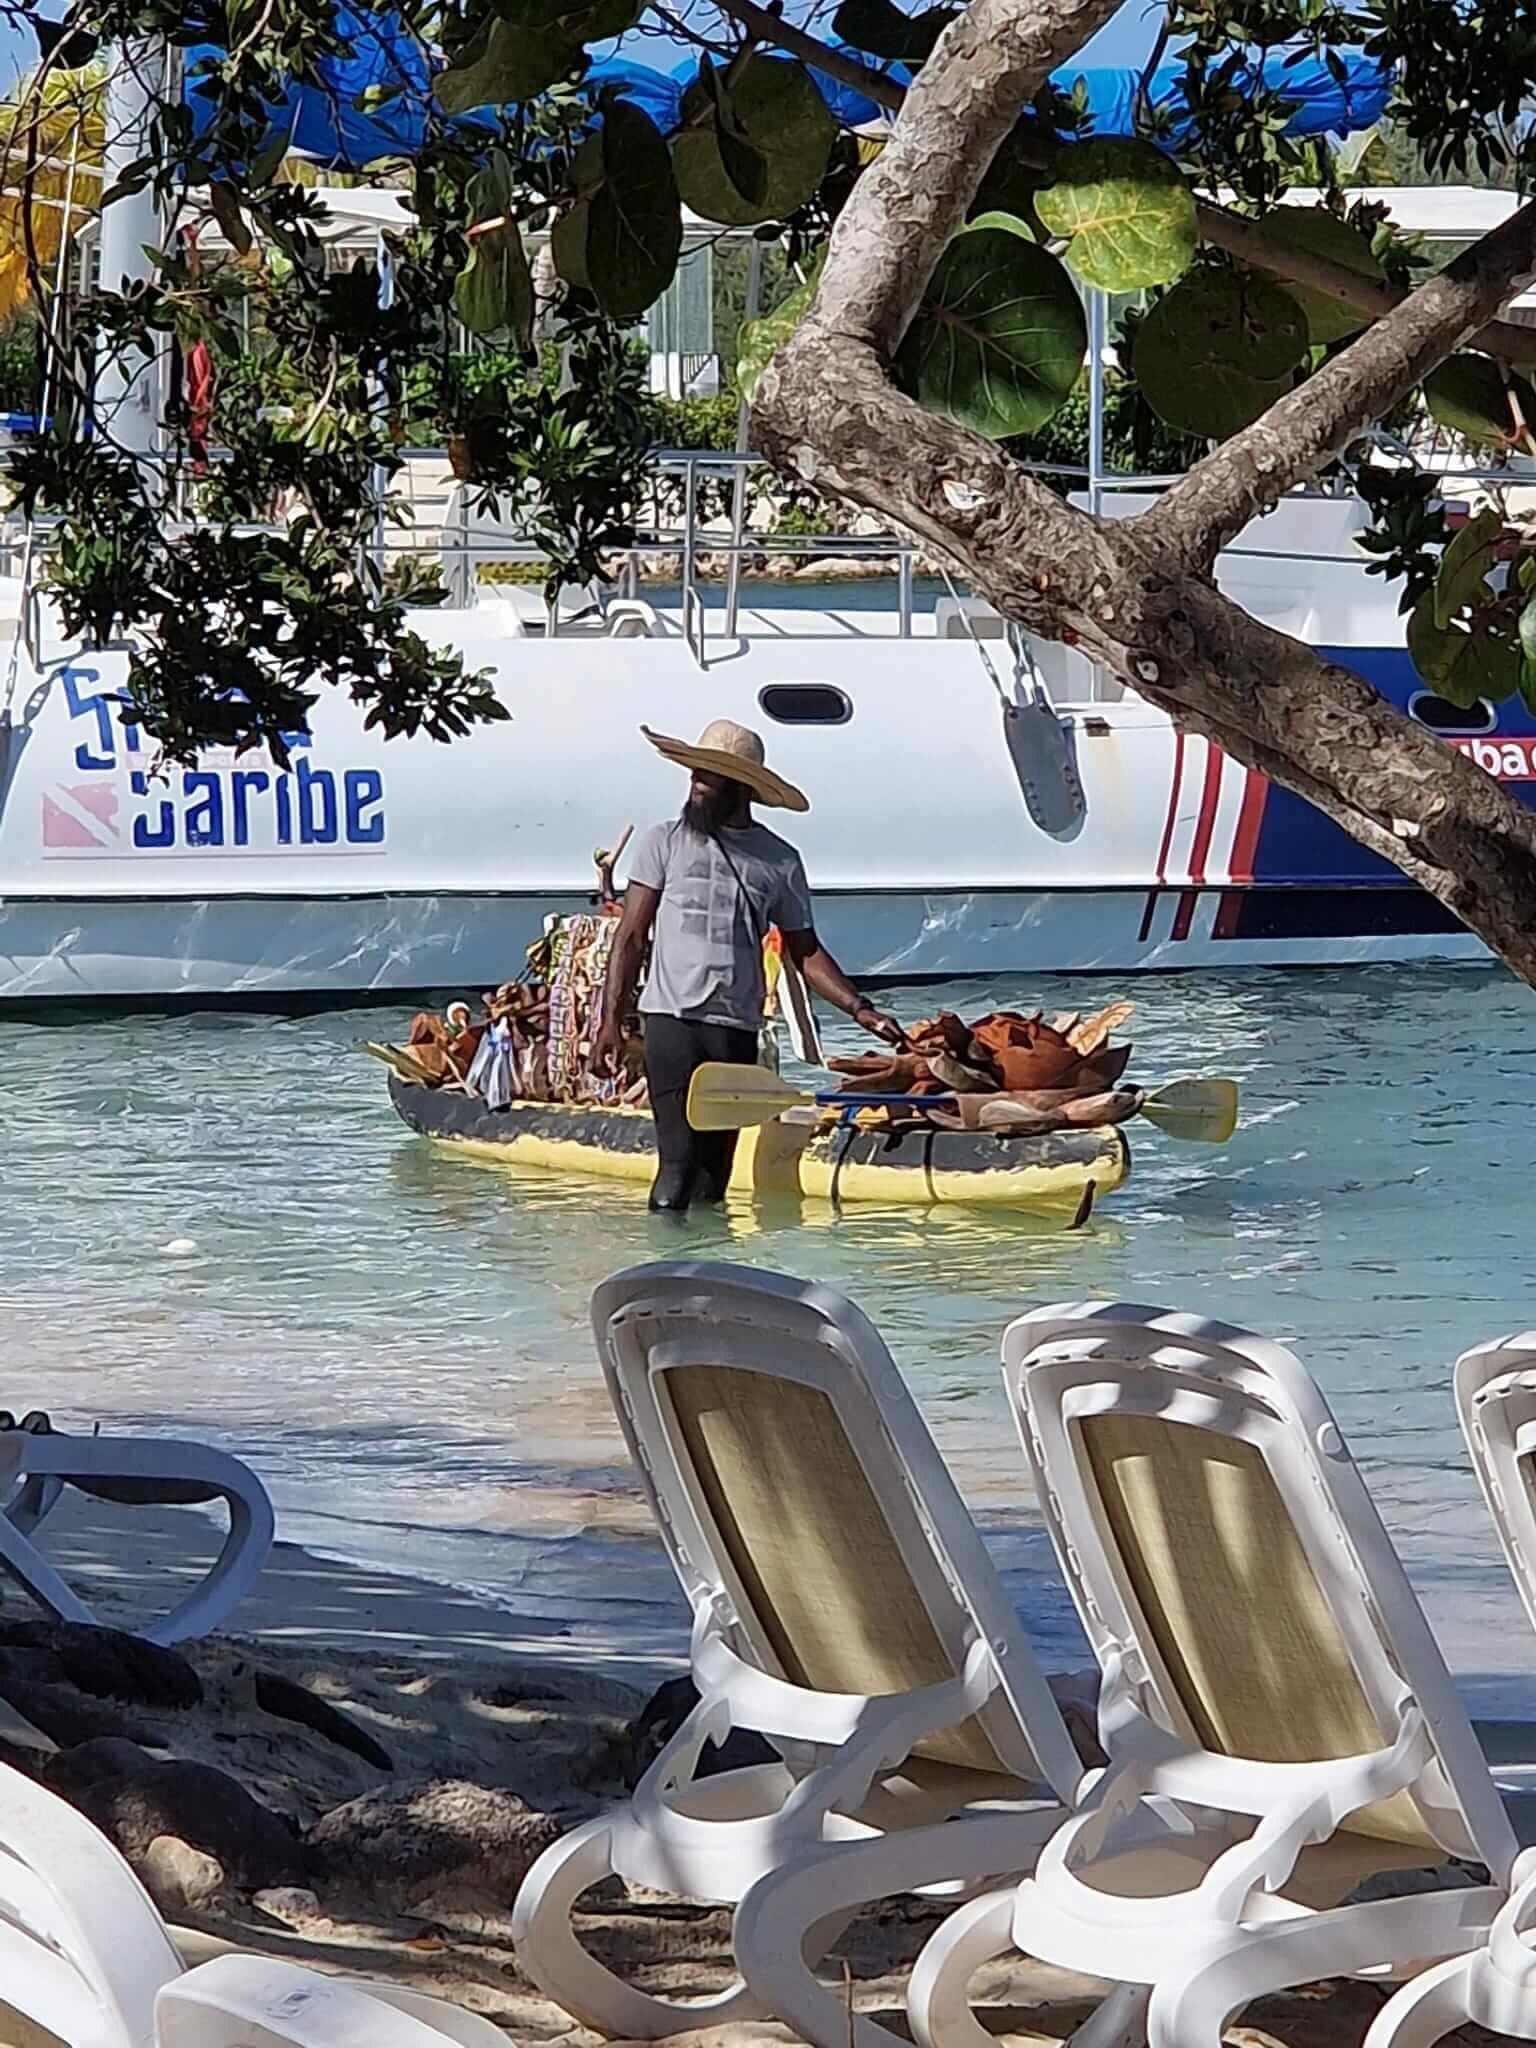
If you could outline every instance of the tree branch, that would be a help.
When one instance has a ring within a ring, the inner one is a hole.
[[[1116,0],[997,0],[974,0],[946,29],[906,96],[901,119],[875,162],[860,177],[834,228],[828,261],[808,322],[873,344],[886,359],[894,354],[947,241],[962,221],[998,148],[1058,63],[1075,52],[1116,10]]]
[[[1180,566],[1205,571],[1228,540],[1297,483],[1304,482],[1413,390],[1430,370],[1483,327],[1489,317],[1536,268],[1536,201],[1531,201],[1468,249],[1246,428],[1198,463],[1139,522],[1157,547],[1172,550]]]
[[[1352,309],[1378,320],[1403,301],[1408,294],[1272,234],[1263,221],[1242,216],[1196,194],[1196,215],[1204,241],[1265,274],[1327,293]],[[721,11],[742,23],[757,39],[771,43],[896,113],[904,103],[907,89],[884,72],[830,48],[754,0],[714,0]],[[1516,366],[1536,367],[1536,329],[1494,319],[1476,337],[1477,347]]]

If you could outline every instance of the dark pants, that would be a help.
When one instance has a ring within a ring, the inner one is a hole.
[[[686,1113],[688,1088],[695,1070],[707,1061],[752,1065],[758,1060],[759,1040],[757,1032],[665,1016],[644,1016],[644,1056],[652,1113],[656,1128],[660,1167],[649,1198],[652,1210],[682,1212],[695,1200],[711,1202],[723,1199],[729,1181],[738,1134],[734,1131],[699,1133],[688,1124]]]

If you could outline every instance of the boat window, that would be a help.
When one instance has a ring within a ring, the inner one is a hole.
[[[777,684],[765,686],[759,693],[759,703],[765,714],[779,722],[799,724],[842,724],[850,721],[853,715],[852,702],[842,690],[823,684]]]
[[[1493,731],[1497,722],[1496,710],[1487,700],[1481,699],[1472,707],[1459,706],[1431,692],[1421,691],[1411,697],[1408,708],[1411,716],[1437,732],[1459,735],[1478,735]]]

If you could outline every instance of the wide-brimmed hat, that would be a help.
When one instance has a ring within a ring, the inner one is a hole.
[[[694,745],[655,732],[642,725],[642,733],[665,758],[685,768],[715,774],[743,784],[759,804],[804,813],[811,808],[804,793],[766,766],[764,742],[757,733],[733,721],[722,719],[708,724]]]

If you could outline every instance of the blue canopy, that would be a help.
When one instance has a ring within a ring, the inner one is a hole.
[[[429,65],[418,41],[406,33],[397,15],[340,5],[337,28],[352,47],[351,56],[324,64],[322,85],[290,88],[282,102],[273,105],[272,135],[285,134],[289,146],[332,168],[354,170],[385,157],[412,157],[421,149],[430,97]],[[1319,57],[1270,51],[1249,74],[1296,105],[1287,132],[1296,136],[1343,135],[1370,127],[1381,117],[1389,95],[1391,77],[1360,53],[1342,53],[1340,80]],[[697,74],[694,59],[686,60],[671,74],[615,54],[591,64],[589,82],[617,87],[643,107],[665,134],[679,126],[682,93]],[[1076,70],[1068,65],[1053,80],[1064,93],[1083,79],[1093,135],[1133,134],[1141,75],[1133,69]],[[1155,70],[1147,88],[1152,106],[1171,117],[1170,140],[1180,145],[1197,127],[1184,109],[1181,65],[1175,58]],[[817,84],[840,123],[854,128],[877,119],[883,109],[859,91],[814,70]],[[189,51],[187,97],[198,130],[208,126],[212,107],[196,76],[199,60],[219,58],[220,51],[203,46]],[[465,117],[465,125],[489,131],[496,124],[493,110]],[[394,95],[364,112],[358,103],[372,90]],[[883,67],[901,84],[911,76],[902,66]]]

